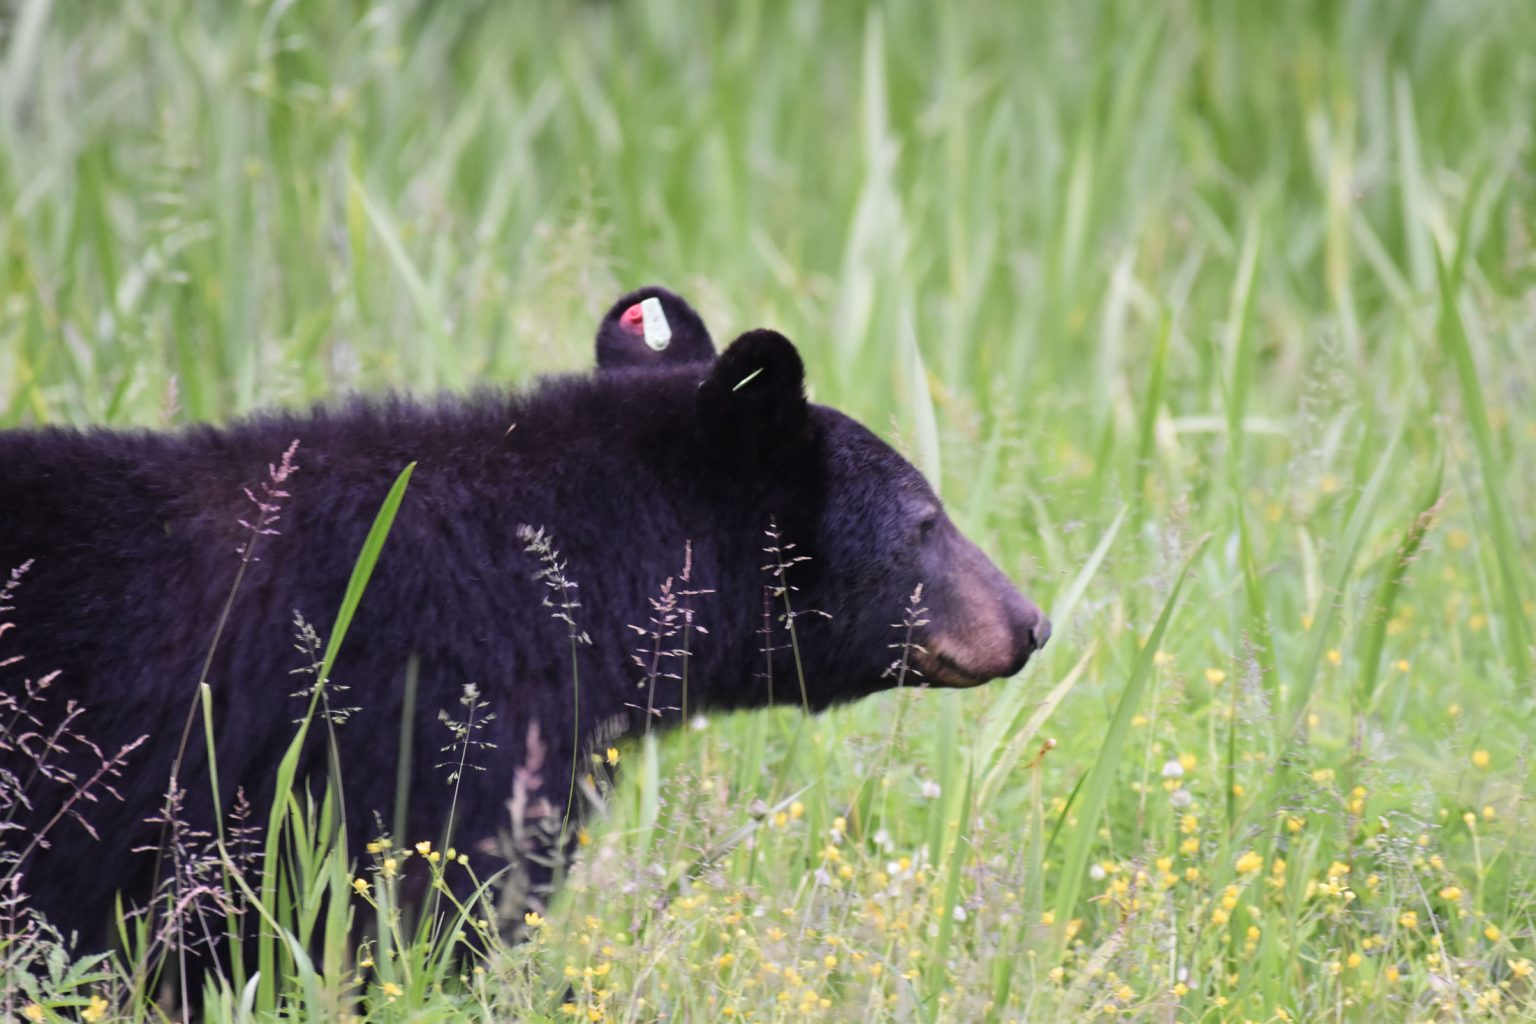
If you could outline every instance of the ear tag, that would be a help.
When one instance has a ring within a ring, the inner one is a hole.
[[[665,315],[660,299],[656,297],[643,299],[641,306],[644,340],[652,350],[659,352],[667,348],[672,338],[672,331]]]

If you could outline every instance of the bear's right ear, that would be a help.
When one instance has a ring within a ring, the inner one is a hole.
[[[761,329],[742,334],[719,357],[711,373],[700,386],[698,401],[704,443],[721,457],[756,463],[774,450],[801,437],[808,420],[808,407],[804,392],[804,365],[793,343],[776,331]]]

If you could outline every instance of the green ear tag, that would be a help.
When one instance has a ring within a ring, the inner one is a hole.
[[[641,306],[644,340],[652,350],[659,352],[667,348],[672,338],[672,332],[659,298],[651,297],[643,300]]]

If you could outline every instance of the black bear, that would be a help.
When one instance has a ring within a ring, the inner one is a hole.
[[[596,362],[599,370],[645,367],[713,361],[716,355],[714,343],[701,317],[682,297],[662,287],[651,285],[627,293],[615,302],[601,321],[596,337]]]
[[[676,724],[688,712],[790,703],[817,710],[890,687],[894,623],[919,582],[929,616],[913,661],[924,683],[963,688],[1018,672],[1051,631],[1046,619],[954,525],[919,472],[857,421],[804,398],[802,359],[783,335],[762,329],[743,334],[715,360],[549,379],[524,392],[425,402],[390,398],[167,433],[46,428],[0,432],[0,568],[30,564],[0,615],[0,692],[57,671],[43,696],[106,756],[143,735],[115,784],[121,797],[66,807],[61,786],[41,789],[0,842],[25,852],[24,887],[53,923],[99,947],[118,890],[132,903],[148,895],[155,857],[130,851],[160,842],[156,816],[198,679],[209,680],[222,802],[242,786],[263,822],[273,798],[275,762],[292,735],[312,652],[294,652],[295,613],[328,630],[366,531],[393,479],[411,461],[416,471],[332,674],[338,701],[358,709],[338,731],[352,850],[374,836],[396,802],[397,738],[405,721],[419,753],[453,742],[438,714],[458,712],[467,685],[482,701],[479,768],[461,776],[453,839],[493,870],[512,795],[558,814],[568,806],[573,756],[619,732]],[[695,625],[685,667],[637,664],[635,631],[665,583],[685,598]],[[449,801],[440,757],[417,753],[406,785],[407,839],[442,836]],[[203,829],[211,822],[209,765],[199,736],[181,766],[182,818]],[[28,778],[37,755],[5,744],[1,778]],[[317,730],[302,769],[307,783],[323,779],[327,758]],[[52,769],[89,777],[97,760],[63,751]],[[80,811],[97,838],[55,820]],[[416,682],[414,707],[404,707],[408,667]],[[51,826],[47,848],[27,840]],[[800,669],[785,633],[793,625]]]

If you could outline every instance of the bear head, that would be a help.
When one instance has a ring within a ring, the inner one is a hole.
[[[985,554],[954,525],[931,486],[911,463],[849,416],[805,399],[803,363],[792,342],[776,332],[760,329],[741,336],[722,355],[698,388],[698,445],[713,458],[709,477],[735,493],[735,504],[746,516],[766,511],[774,518],[763,561],[775,565],[790,600],[770,613],[793,617],[799,666],[787,659],[775,672],[773,700],[823,707],[896,685],[901,673],[902,613],[920,584],[922,613],[907,650],[905,684],[968,687],[1015,674],[1050,637],[1050,622]],[[803,694],[797,680],[802,675],[811,682]]]

